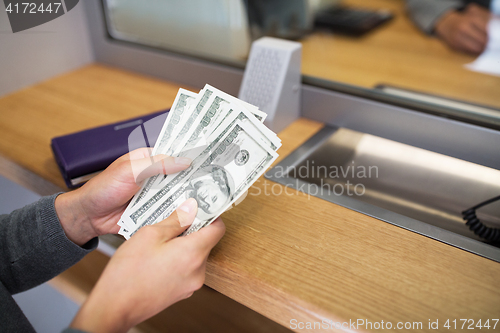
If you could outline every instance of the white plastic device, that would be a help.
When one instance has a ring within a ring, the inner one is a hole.
[[[301,53],[302,47],[300,43],[286,40],[268,37],[264,37],[253,42],[239,94],[239,98],[258,107],[268,114],[265,123],[272,131],[279,132],[299,117],[300,111],[301,79]]]

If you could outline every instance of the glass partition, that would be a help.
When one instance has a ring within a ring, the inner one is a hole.
[[[303,44],[302,69],[305,82],[333,89],[340,87],[355,94],[395,101],[399,104],[407,102],[415,109],[427,110],[434,109],[434,113],[500,128],[500,74],[493,74],[495,68],[483,64],[481,72],[471,70],[478,55],[456,50],[439,37],[428,18],[422,18],[422,11],[428,10],[436,21],[455,12],[463,16],[468,15],[467,1],[455,1],[462,4],[452,8],[436,7],[422,8],[423,4],[433,1],[407,0],[187,0],[182,1],[168,0],[135,1],[130,0],[103,0],[108,31],[111,38],[167,50],[240,67],[244,66],[252,41],[264,35],[268,35],[297,40]],[[500,59],[494,40],[499,33],[497,24],[488,23],[490,42],[485,50],[490,60]],[[374,24],[374,28],[363,34],[353,34],[352,29],[359,29],[370,17],[368,11],[386,19]],[[318,22],[319,14],[332,13],[321,26]],[[495,22],[499,17],[489,16],[490,22]],[[338,10],[347,9],[363,10],[356,12]],[[339,25],[344,24],[344,29],[339,29]]]

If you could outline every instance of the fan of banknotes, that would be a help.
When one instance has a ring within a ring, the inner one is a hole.
[[[154,224],[168,217],[188,198],[195,198],[198,203],[198,212],[194,222],[183,234],[187,235],[208,225],[222,213],[238,202],[250,187],[267,169],[278,156],[276,152],[282,144],[278,136],[263,124],[266,114],[256,107],[223,92],[207,84],[198,94],[184,89],[179,90],[153,149],[153,155],[162,154],[178,157],[188,157],[192,159],[192,165],[187,169],[172,175],[159,175],[146,180],[141,189],[133,198],[117,224],[121,227],[119,233],[128,239],[142,227]]]

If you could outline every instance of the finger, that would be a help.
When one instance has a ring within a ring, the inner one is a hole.
[[[148,178],[160,174],[171,174],[176,173],[187,168],[191,163],[191,159],[184,157],[172,157],[164,155],[156,155],[154,156],[148,157],[130,161],[135,181],[139,183]]]
[[[162,240],[167,241],[172,239],[178,236],[188,228],[193,222],[197,213],[198,206],[196,200],[192,198],[190,198],[183,203],[166,219],[152,226],[161,230],[161,236]]]
[[[456,37],[456,42],[457,48],[470,52],[477,53],[481,51],[484,45],[481,41],[482,35],[475,29],[470,21],[469,21],[461,27],[457,36]]]
[[[220,217],[213,222],[208,226],[201,229],[200,230],[189,235],[184,238],[187,241],[192,242],[193,246],[197,247],[199,250],[204,251],[208,254],[213,247],[218,243],[223,236],[225,232],[225,225]]]
[[[463,38],[457,48],[463,51],[465,51],[471,53],[479,53],[480,51],[480,45],[473,40],[468,38]]]
[[[153,156],[152,155],[153,148],[147,147],[142,147],[144,148],[139,148],[129,152],[128,157],[131,160],[135,160],[145,158]]]
[[[478,17],[471,19],[471,25],[474,32],[476,32],[479,41],[480,41],[484,44],[486,44],[488,40],[488,21],[486,21]]]
[[[479,41],[474,37],[469,34],[465,35],[464,35],[461,42],[462,42],[462,48],[466,51],[474,53],[480,53],[484,48],[485,44],[484,44]]]
[[[133,160],[142,158],[149,157],[152,155],[152,150],[154,149],[147,147],[143,147],[145,148],[139,148],[132,151],[119,157],[116,161]]]

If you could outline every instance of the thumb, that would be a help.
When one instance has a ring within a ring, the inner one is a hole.
[[[195,245],[195,247],[202,251],[206,252],[206,255],[208,255],[210,251],[219,241],[225,233],[225,226],[221,218],[219,216],[214,222],[207,226],[183,238],[184,241],[188,241]]]
[[[176,173],[187,168],[191,163],[191,159],[184,157],[172,157],[160,154],[158,155],[142,158],[135,160],[130,160],[131,168],[133,173],[134,179],[136,183],[140,183],[146,179],[153,176],[160,174],[171,174]]]
[[[157,228],[161,228],[161,236],[164,241],[170,240],[178,236],[188,228],[193,222],[196,216],[198,207],[197,202],[194,198],[190,198],[180,205],[169,217],[162,221],[151,226]]]

